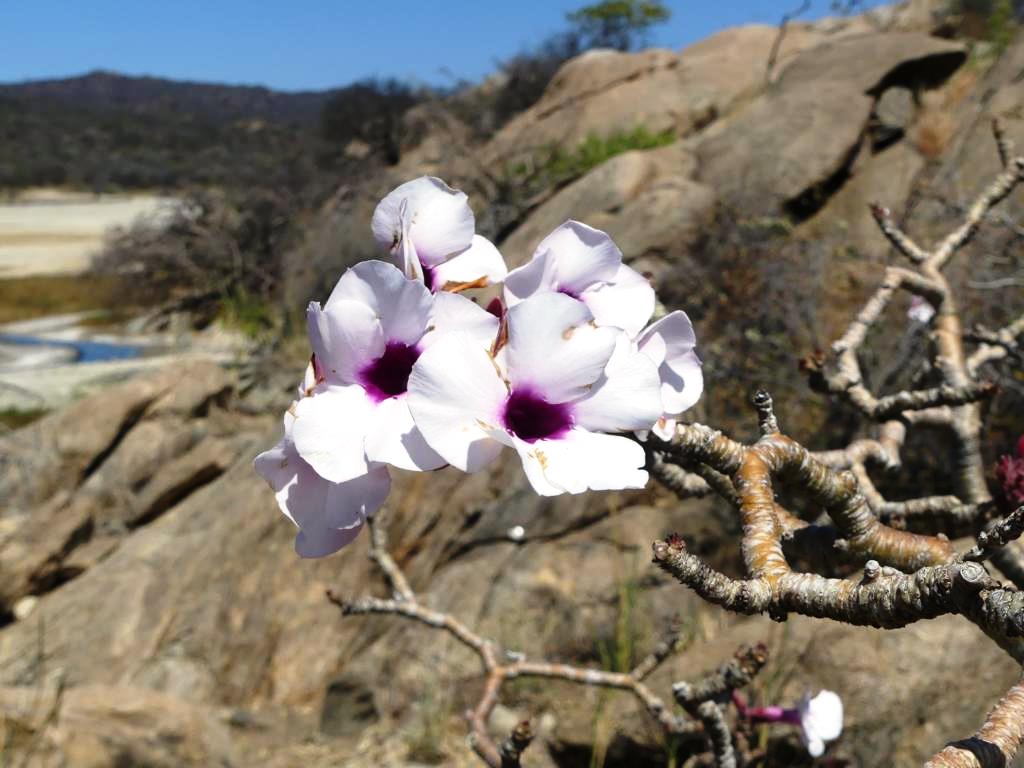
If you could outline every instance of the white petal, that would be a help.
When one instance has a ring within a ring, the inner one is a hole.
[[[288,441],[282,439],[277,445],[255,457],[253,464],[254,469],[270,486],[276,493],[286,486],[294,477],[296,472],[294,464],[297,457],[293,448]],[[287,510],[281,509],[287,514]]]
[[[632,336],[636,336],[651,317],[655,306],[655,292],[649,281],[634,269],[622,264],[609,282],[595,286],[581,293],[580,297],[591,310],[598,324],[621,328]]]
[[[473,284],[478,287],[503,281],[508,271],[503,258],[498,250],[489,240],[478,235],[474,235],[471,247],[433,268],[433,291],[440,291],[450,284]]]
[[[583,303],[559,293],[537,294],[508,310],[509,337],[506,352],[509,378],[514,388],[531,388],[550,403],[561,403],[576,399],[587,392],[590,387],[601,375],[612,354],[618,333],[615,329],[594,327],[590,312]]]
[[[364,519],[364,499],[358,496],[345,493],[345,489],[359,481],[363,477],[339,484],[328,481],[321,477],[296,453],[292,455],[295,475],[276,495],[279,507],[301,530],[314,531],[326,529],[345,530],[361,526]]]
[[[430,324],[431,330],[423,337],[421,345],[424,349],[447,333],[460,331],[473,338],[476,345],[484,349],[490,349],[498,332],[499,322],[498,318],[471,300],[458,294],[443,292],[435,295]]]
[[[374,467],[366,474],[344,483],[332,483],[322,478],[298,455],[287,436],[274,448],[258,456],[254,462],[255,470],[271,484],[280,510],[300,529],[295,542],[296,551],[303,557],[320,557],[336,551],[354,539],[362,528],[366,515],[371,514],[383,504],[390,489],[390,480],[386,468]]]
[[[294,405],[295,421],[291,431],[297,452],[322,477],[333,482],[343,482],[365,474],[368,469],[365,457],[364,444],[372,407],[361,386],[330,386],[316,392],[313,396],[301,399]]]
[[[379,319],[386,341],[396,341],[411,345],[417,342],[427,327],[432,303],[431,293],[422,282],[407,278],[396,266],[380,261],[373,260],[363,262],[350,269],[341,277],[326,304],[325,309],[330,311],[335,303],[346,300],[359,302],[369,307]]]
[[[475,229],[475,221],[465,193],[449,188],[441,179],[424,176],[401,185],[386,196],[376,208],[371,225],[375,237],[382,247],[393,249],[401,238],[400,210],[402,201],[406,201],[407,210],[410,217],[410,236],[424,265],[432,266],[443,261],[449,256],[464,250],[469,246]]]
[[[300,529],[296,536],[294,547],[296,554],[304,558],[320,558],[333,554],[349,544],[357,538],[363,527],[363,522],[351,529]]]
[[[488,354],[476,344],[472,337],[460,332],[444,335],[423,352],[414,366],[409,379],[407,401],[414,420],[429,445],[449,463],[465,471],[473,472],[489,464],[500,452],[502,445],[490,436],[490,432],[498,428],[500,421],[500,411],[507,395],[506,387]]]
[[[554,260],[550,251],[545,250],[536,252],[530,261],[522,266],[512,270],[507,275],[504,282],[505,303],[510,307],[536,294],[557,291],[557,285],[554,269]]]
[[[606,233],[570,219],[557,228],[538,245],[536,253],[549,252],[554,264],[554,272],[558,283],[554,290],[565,290],[577,296],[593,284],[613,280],[622,262],[622,253]]]
[[[655,339],[661,339],[666,349],[666,357],[682,355],[692,350],[696,344],[696,337],[692,323],[686,313],[679,310],[675,310],[644,329],[637,339],[639,346],[643,350],[646,344]]]
[[[841,698],[834,691],[822,690],[819,694],[812,698],[805,697],[799,708],[802,727],[808,738],[816,737],[829,741],[838,738],[842,731],[843,723],[843,706]]]
[[[422,264],[409,233],[410,217],[407,210],[407,201],[403,200],[400,207],[399,220],[401,231],[401,241],[399,247],[401,258],[399,262],[404,274],[410,279],[424,281],[424,272]]]
[[[526,443],[516,438],[515,446],[531,484],[537,493],[545,496],[556,495],[563,492],[580,493],[586,490],[606,490],[645,487],[649,476],[643,468],[645,461],[644,448],[630,438],[589,432],[585,429],[573,428],[563,438]]]
[[[392,397],[379,402],[374,408],[365,443],[366,456],[371,461],[386,463],[401,469],[416,471],[434,470],[445,465],[445,460],[427,445],[420,431],[415,425],[405,397]]]
[[[662,400],[665,414],[678,414],[692,407],[700,398],[703,388],[703,377],[701,363],[694,350],[696,338],[692,325],[687,315],[681,311],[674,311],[644,330],[638,339],[639,349],[650,356],[659,344],[665,348],[664,358],[658,367],[662,383]]]
[[[659,366],[664,362],[667,352],[667,348],[663,338],[657,334],[646,335],[647,329],[636,339],[637,349],[651,360],[655,365]]]
[[[555,496],[567,492],[563,486],[554,484],[549,478],[546,471],[550,466],[549,450],[546,445],[551,441],[540,440],[533,443],[528,443],[513,436],[513,446],[520,458],[525,474],[535,492],[542,496]]]
[[[805,740],[808,752],[811,756],[816,758],[822,756],[825,751],[825,745],[824,741],[816,737],[812,737]]]
[[[663,416],[659,419],[651,430],[655,435],[663,440],[669,441],[675,436],[676,426],[678,422],[675,419]]]
[[[573,404],[573,410],[576,423],[589,430],[607,432],[651,429],[663,412],[660,381],[657,367],[646,355],[635,350],[625,334],[620,333],[615,350],[602,376],[588,394]]]
[[[310,342],[320,371],[329,383],[354,384],[360,370],[383,354],[385,347],[385,340],[382,327],[373,309],[360,302],[341,299],[329,304],[328,309],[322,309],[318,302],[311,302],[307,310],[307,324]]]
[[[658,369],[662,381],[661,391],[665,414],[678,414],[691,408],[699,399],[703,390],[703,376],[701,362],[695,352],[691,351],[671,361],[667,361]]]

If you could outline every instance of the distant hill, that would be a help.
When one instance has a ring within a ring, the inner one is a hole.
[[[281,92],[258,86],[241,86],[170,80],[156,77],[124,75],[108,71],[98,70],[83,75],[67,78],[0,84],[0,97],[99,110],[121,110],[138,113],[184,112],[219,122],[252,119],[264,120],[286,125],[312,126],[316,124],[324,104],[342,89],[296,92]]]
[[[385,132],[380,115],[396,120],[419,96],[401,83],[369,81],[331,90],[287,93],[256,86],[237,86],[177,81],[99,71],[76,77],[0,85],[0,191],[43,185],[63,185],[100,191],[115,189],[174,189],[194,185],[234,188],[269,187],[305,191],[319,181],[323,187],[333,186],[344,168],[351,170],[354,160],[343,151],[353,137],[371,144]],[[326,107],[330,120],[322,119]]]

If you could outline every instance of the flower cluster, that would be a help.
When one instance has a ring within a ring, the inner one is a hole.
[[[1004,498],[1008,505],[1013,506],[1024,504],[1024,434],[1018,439],[1014,456],[1004,455],[999,458],[995,470],[996,480]]]
[[[677,416],[695,403],[704,387],[693,328],[686,314],[677,310],[648,325],[657,304],[649,280],[623,263],[622,254],[606,233],[568,220],[542,241],[528,263],[509,272],[496,246],[475,233],[475,220],[466,196],[434,178],[424,177],[399,186],[379,203],[372,220],[373,235],[394,261],[366,261],[346,271],[324,304],[312,302],[306,310],[312,357],[297,397],[286,413],[283,440],[255,460],[255,470],[271,484],[282,512],[299,528],[295,548],[301,556],[319,558],[354,540],[367,516],[382,505],[391,487],[388,466],[417,472],[449,465],[470,473],[488,466],[506,446],[517,452],[533,490],[542,495],[643,487],[647,480],[644,451],[635,435],[671,433]],[[465,295],[466,290],[502,285],[503,295],[485,309]]]

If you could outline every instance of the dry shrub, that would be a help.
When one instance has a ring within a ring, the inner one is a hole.
[[[953,111],[944,103],[933,105],[925,105],[911,131],[910,138],[914,146],[926,159],[933,160],[939,158],[949,144],[956,130],[956,123]]]

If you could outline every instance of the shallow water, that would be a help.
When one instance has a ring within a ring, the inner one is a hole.
[[[136,358],[143,355],[148,349],[140,345],[123,344],[85,340],[64,341],[27,335],[13,334],[0,334],[0,344],[7,344],[23,346],[47,346],[73,349],[76,353],[75,363],[86,363]]]

